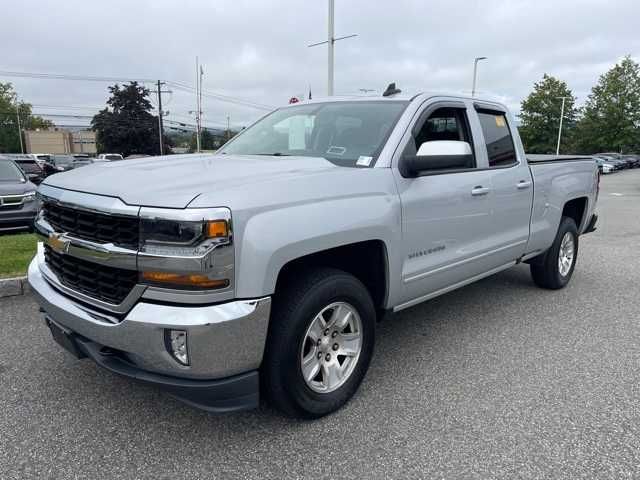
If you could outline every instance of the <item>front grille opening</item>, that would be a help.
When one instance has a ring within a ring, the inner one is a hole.
[[[55,252],[49,245],[44,246],[45,261],[48,266],[58,278],[63,285],[89,297],[115,305],[121,304],[137,283],[139,274],[135,271],[105,266]]]
[[[56,232],[67,233],[79,238],[100,243],[112,243],[116,245],[137,249],[139,241],[139,218],[115,215],[110,215],[62,206],[49,201],[44,203],[43,210],[44,219],[53,227]]]

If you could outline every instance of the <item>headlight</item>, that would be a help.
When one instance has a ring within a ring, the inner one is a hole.
[[[179,210],[145,208],[141,210],[139,258],[140,282],[179,289],[216,290],[230,286],[233,273],[233,251],[230,247],[232,240],[231,217],[228,209],[191,209]]]
[[[158,218],[150,219],[143,218],[141,222],[141,249],[146,252],[157,251],[164,251],[178,253],[182,255],[200,255],[203,250],[217,244],[230,242],[230,230],[227,220],[199,221],[183,221],[159,219]]]
[[[25,192],[23,199],[24,202],[30,202],[35,200],[36,196],[36,192],[35,191]]]

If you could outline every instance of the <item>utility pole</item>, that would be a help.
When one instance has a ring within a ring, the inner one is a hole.
[[[476,57],[474,61],[473,80],[471,97],[475,97],[477,81],[477,70],[478,62],[482,60],[486,60],[488,58],[486,57]]]
[[[229,140],[230,136],[230,115],[227,115],[227,141]]]
[[[15,95],[16,105],[16,114],[18,130],[19,139],[20,143],[21,153],[24,154],[24,148],[21,131],[20,113],[19,110],[19,103],[17,94]]]
[[[201,142],[200,140],[201,128],[201,76],[198,56],[196,56],[196,137],[197,153],[201,153]]]
[[[328,48],[328,69],[327,92],[327,96],[333,96],[334,92],[334,46],[335,42],[341,40],[358,36],[354,34],[336,38],[334,36],[334,27],[335,23],[334,19],[335,5],[335,0],[328,0],[328,36],[327,41],[319,42],[307,46],[312,47],[320,45],[327,44]]]
[[[162,101],[161,94],[163,93],[161,88],[164,83],[159,80],[157,82],[158,110],[158,115],[159,137],[160,155],[163,155],[163,123],[162,116],[163,118]]]
[[[561,139],[563,122],[565,103],[566,99],[570,97],[566,96],[562,96],[564,97],[557,97],[557,98],[562,100],[559,127],[557,146],[556,151],[556,155],[559,155]]]
[[[327,86],[328,96],[333,96],[334,90],[334,46],[335,42],[334,35],[334,28],[335,22],[334,18],[335,10],[335,4],[334,0],[328,0],[328,38],[327,42],[328,48],[328,88]]]

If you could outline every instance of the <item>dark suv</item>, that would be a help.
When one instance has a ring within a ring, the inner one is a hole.
[[[23,172],[14,161],[4,157],[0,157],[0,231],[18,230],[31,228],[36,214],[36,203],[35,198],[36,186],[28,180]]]
[[[22,158],[14,160],[17,165],[21,168],[29,180],[30,181],[35,184],[38,185],[43,181],[46,175],[42,167],[37,163],[35,159]]]

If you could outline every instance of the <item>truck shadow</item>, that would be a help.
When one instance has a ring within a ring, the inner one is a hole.
[[[376,352],[368,374],[355,398],[339,412],[314,422],[307,422],[286,418],[265,405],[254,411],[223,414],[211,414],[188,406],[155,389],[108,373],[91,363],[64,357],[62,370],[71,370],[71,374],[60,374],[56,380],[58,386],[68,397],[65,402],[71,412],[90,402],[102,414],[85,416],[78,420],[87,431],[113,432],[114,440],[154,435],[156,441],[183,450],[188,447],[206,445],[224,447],[225,442],[240,443],[249,437],[254,440],[262,434],[272,439],[289,436],[302,431],[337,428],[341,423],[353,421],[353,416],[363,417],[384,415],[389,406],[380,401],[380,397],[390,396],[395,397],[411,382],[427,389],[428,370],[442,358],[457,358],[464,356],[467,343],[481,335],[504,335],[509,323],[518,322],[522,306],[530,302],[544,302],[544,291],[537,288],[531,280],[527,266],[520,266],[498,274],[392,316],[378,325]],[[425,406],[406,403],[405,412]],[[88,389],[78,394],[78,381],[83,381]],[[435,390],[434,395],[447,395]],[[189,431],[188,440],[183,434]]]

